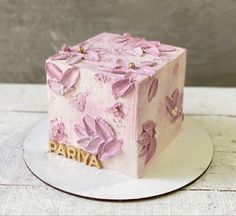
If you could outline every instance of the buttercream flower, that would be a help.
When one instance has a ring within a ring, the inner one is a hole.
[[[178,91],[180,90],[176,89],[175,89],[171,97],[167,96],[166,97],[166,108],[168,112],[171,116],[173,122],[175,122],[181,116],[183,120],[184,115],[182,110],[183,98],[183,94]]]
[[[106,160],[115,156],[121,153],[122,141],[117,139],[116,135],[114,131],[110,125],[104,120],[100,118],[93,119],[88,115],[86,115],[82,120],[82,124],[77,124],[74,126],[74,130],[76,134],[78,137],[77,143],[86,151],[90,153],[98,156],[100,160]]]
[[[109,112],[111,112],[115,117],[123,119],[125,115],[124,113],[123,104],[119,102],[116,102],[113,106],[109,108]]]
[[[159,79],[155,78],[151,81],[151,83],[148,94],[148,101],[151,102],[151,101],[156,94],[158,89],[158,80]]]
[[[50,131],[49,133],[50,139],[55,141],[59,142],[59,143],[63,141],[67,136],[65,132],[65,126],[63,122],[58,121],[58,119],[56,118],[50,121]]]
[[[109,66],[100,66],[100,69],[106,72],[118,74],[125,74],[129,72],[133,72],[135,74],[143,75],[147,76],[151,76],[155,74],[155,70],[153,66],[157,65],[155,61],[146,61],[138,63],[129,62],[131,63],[129,63],[125,60],[121,59],[117,59],[113,65]]]
[[[141,145],[141,150],[139,156],[140,157],[146,156],[145,157],[145,164],[152,158],[155,152],[156,148],[156,143],[155,134],[158,132],[154,129],[156,128],[156,123],[150,120],[149,120],[144,123],[143,124],[143,130],[141,134],[138,138],[137,142]]]
[[[48,76],[48,84],[51,90],[55,93],[61,95],[65,95],[73,90],[75,85],[79,79],[80,75],[80,69],[75,67],[69,68],[64,72],[60,71],[62,70],[54,64],[50,62],[47,62],[45,66],[45,69]]]
[[[53,60],[67,60],[67,63],[71,65],[76,64],[83,60],[83,59],[91,61],[97,61],[99,60],[99,56],[98,52],[95,51],[97,50],[92,49],[89,43],[87,42],[82,42],[84,43],[80,43],[74,46],[70,46],[64,45],[59,53],[53,56],[52,57]]]

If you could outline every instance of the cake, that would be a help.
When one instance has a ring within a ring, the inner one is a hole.
[[[183,92],[185,77],[186,55],[186,49],[170,45],[163,44],[158,41],[150,41],[140,37],[134,37],[127,33],[122,34],[102,33],[72,46],[64,44],[59,52],[46,60],[45,68],[47,77],[49,132],[48,152],[54,156],[60,155],[77,161],[79,166],[85,166],[89,169],[110,169],[137,178],[142,177],[145,170],[171,142],[180,132],[183,119]]]

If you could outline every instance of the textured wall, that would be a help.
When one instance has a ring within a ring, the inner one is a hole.
[[[187,85],[232,86],[236,86],[236,0],[230,0],[143,0],[46,0],[0,0],[0,82],[24,82],[43,83],[45,79],[43,68],[45,59],[52,54],[65,42],[72,44],[103,31],[114,32],[129,32],[135,35],[145,36],[149,39],[157,39],[163,42],[185,47],[188,49]]]

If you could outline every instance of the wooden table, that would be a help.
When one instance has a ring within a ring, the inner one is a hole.
[[[236,214],[236,99],[236,88],[206,88],[186,87],[185,92],[184,105],[186,114],[191,116],[207,130],[214,144],[215,151],[213,160],[209,168],[203,176],[190,185],[170,194],[155,198],[138,201],[128,202],[104,202],[85,199],[69,195],[58,191],[46,185],[37,179],[26,167],[23,161],[22,154],[22,145],[25,137],[34,124],[45,117],[47,108],[46,93],[46,85],[32,85],[0,84],[0,100],[1,104],[0,109],[0,215],[17,215],[21,214],[28,215],[139,215],[229,215]]]

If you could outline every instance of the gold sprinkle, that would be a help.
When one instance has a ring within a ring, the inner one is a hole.
[[[129,63],[128,66],[129,68],[134,69],[136,68],[136,65],[133,63]]]
[[[172,115],[175,116],[181,111],[178,107],[175,106],[173,110],[171,112]]]
[[[83,47],[79,47],[79,51],[80,53],[84,53],[85,51]]]
[[[160,133],[158,129],[156,128],[155,127],[154,132],[155,136],[159,136],[159,132]]]

